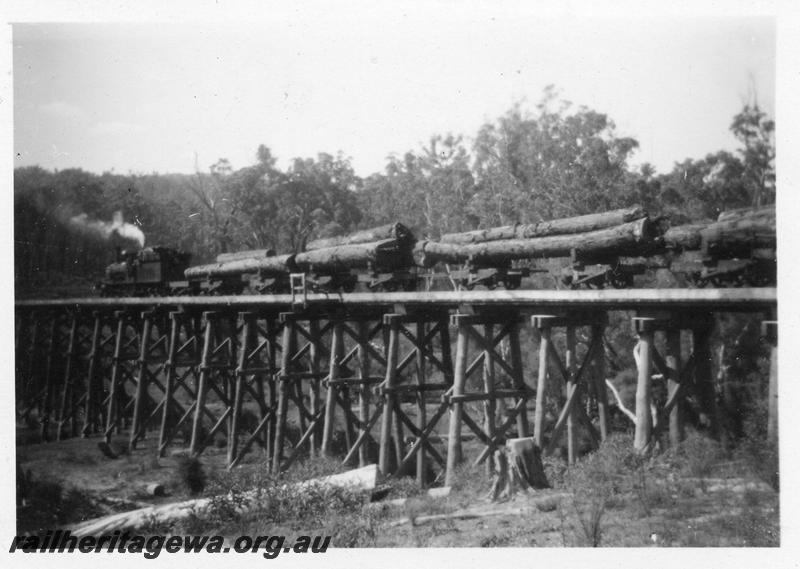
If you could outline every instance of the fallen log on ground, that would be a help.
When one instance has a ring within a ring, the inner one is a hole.
[[[371,502],[367,507],[374,510],[383,509],[387,507],[401,507],[406,505],[412,498],[405,497],[382,501],[382,500]],[[448,497],[451,493],[451,486],[441,487],[431,488],[426,491],[425,496],[426,498],[435,499],[440,499]]]
[[[537,504],[543,504],[570,497],[569,493],[561,493],[557,494],[549,494],[529,500],[527,505],[522,507],[490,510],[478,509],[460,510],[445,514],[438,514],[413,517],[405,517],[388,523],[386,527],[396,527],[408,524],[415,526],[437,521],[456,519],[464,520],[498,516],[519,516],[528,514],[538,510]]]
[[[475,244],[499,240],[520,239],[589,232],[624,224],[647,217],[647,213],[639,205],[606,212],[540,222],[532,224],[518,224],[460,233],[443,234],[439,241],[443,243],[460,244]]]
[[[252,274],[256,273],[266,276],[276,276],[287,275],[296,270],[294,262],[294,255],[278,255],[274,256],[257,258],[255,257],[238,259],[220,263],[212,263],[188,268],[184,273],[187,279],[199,279],[233,277],[244,274]]]
[[[407,227],[400,223],[394,223],[378,227],[367,229],[351,234],[347,235],[313,240],[306,244],[305,250],[310,251],[354,244],[375,242],[390,239],[395,239],[401,241],[414,241],[413,233]]]
[[[414,249],[414,261],[419,266],[427,268],[440,263],[458,263],[471,262],[477,265],[494,265],[521,259],[539,259],[559,257],[569,257],[574,250],[581,258],[599,258],[611,256],[641,255],[647,252],[658,236],[658,229],[647,217],[639,220],[608,228],[590,232],[525,239],[494,241],[467,245],[426,241],[418,242]]]
[[[150,483],[143,487],[144,493],[149,496],[166,496],[166,490],[163,484],[157,483]]]
[[[70,528],[71,534],[78,537],[90,535],[94,536],[109,535],[115,531],[131,530],[151,524],[166,524],[184,519],[193,515],[201,518],[209,514],[210,506],[221,497],[195,499],[119,513],[80,523]],[[351,488],[355,490],[370,490],[375,487],[377,479],[377,465],[371,465],[343,473],[306,481],[291,485],[292,489],[302,490],[302,488],[314,485]],[[260,494],[258,490],[243,493],[237,497],[237,503],[243,504],[237,508],[237,513],[245,513],[260,506]]]
[[[774,493],[776,491],[768,483],[761,480],[741,478],[732,478],[728,479],[722,478],[708,478],[687,477],[679,479],[683,483],[692,483],[706,492],[713,492],[728,491],[741,493],[747,491],[758,491]]]

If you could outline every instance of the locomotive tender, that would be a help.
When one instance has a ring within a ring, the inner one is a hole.
[[[189,267],[190,255],[165,247],[152,247],[124,255],[106,269],[106,277],[99,288],[107,296],[235,294],[249,293],[274,294],[291,292],[295,277],[313,291],[352,292],[359,284],[371,291],[417,290],[423,278],[446,278],[457,288],[494,287],[518,288],[531,272],[549,272],[540,265],[546,260],[561,259],[568,263],[559,276],[558,286],[601,288],[605,286],[631,287],[635,275],[656,269],[668,269],[684,278],[690,286],[773,286],[776,280],[775,206],[723,212],[715,222],[668,227],[665,219],[651,219],[641,207],[636,206],[607,212],[524,225],[516,225],[444,235],[438,240],[419,240],[400,222],[341,236],[311,241],[302,253],[278,255],[269,248],[220,254],[213,263]],[[432,272],[444,266],[445,272]]]

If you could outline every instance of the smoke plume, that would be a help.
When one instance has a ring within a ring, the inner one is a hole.
[[[144,248],[145,240],[144,233],[135,225],[125,222],[121,210],[114,213],[112,221],[108,222],[97,220],[90,220],[85,212],[70,218],[70,225],[85,233],[93,235],[105,240],[111,239],[115,234],[119,237],[129,240],[137,242],[140,248]]]

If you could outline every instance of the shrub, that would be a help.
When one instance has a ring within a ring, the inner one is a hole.
[[[724,457],[724,451],[719,443],[695,431],[688,430],[686,438],[681,444],[677,453],[680,458],[683,465],[683,469],[686,474],[699,478],[702,480],[710,475],[713,471],[715,464]]]
[[[572,504],[586,545],[596,547],[601,544],[603,531],[602,521],[608,507],[614,503],[630,483],[629,474],[631,467],[635,468],[638,460],[632,449],[632,442],[629,436],[615,435],[603,442],[597,451],[588,455],[567,471],[565,477],[567,488],[573,492]]]
[[[365,502],[365,496],[363,492],[341,487],[336,487],[319,484],[310,484],[300,489],[285,485],[277,486],[267,490],[267,501],[268,507],[264,509],[266,516],[276,523],[287,519],[295,519],[300,523],[309,523],[322,524],[327,514],[333,512],[346,513],[360,510]]]
[[[778,491],[780,486],[779,473],[779,455],[777,442],[770,441],[767,437],[767,430],[768,412],[766,403],[762,401],[760,404],[755,404],[744,424],[745,436],[738,449],[736,454],[745,460],[754,474]]]
[[[196,495],[202,493],[206,485],[206,474],[201,461],[196,457],[191,457],[183,456],[179,458],[177,472],[179,480],[183,487],[192,495]]]
[[[367,509],[347,516],[335,515],[326,525],[324,533],[331,536],[331,543],[334,547],[351,548],[375,547],[381,529],[380,525],[385,513],[375,510]]]

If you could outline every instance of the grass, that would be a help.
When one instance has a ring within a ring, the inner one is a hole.
[[[570,506],[563,512],[559,512],[562,540],[567,545],[594,546],[641,546],[648,545],[775,546],[779,543],[778,495],[748,490],[744,492],[722,491],[708,492],[707,479],[718,476],[747,477],[749,467],[745,461],[731,462],[719,444],[691,431],[679,449],[651,456],[641,456],[633,451],[631,437],[615,434],[602,444],[600,449],[560,472],[555,464],[544,464],[548,470],[562,476],[553,477],[554,487],[568,490],[572,495]]]
[[[376,531],[370,525],[379,514],[363,515],[363,507],[369,499],[369,495],[361,491],[312,484],[298,489],[293,483],[327,475],[344,470],[339,462],[322,458],[298,462],[290,472],[280,475],[273,474],[264,467],[264,463],[248,463],[230,471],[222,469],[206,473],[200,460],[183,458],[178,476],[187,488],[201,478],[205,486],[196,494],[212,497],[211,503],[204,517],[193,516],[167,528],[154,526],[145,529],[153,533],[171,532],[202,533],[217,533],[225,535],[251,535],[309,533],[314,528],[324,528],[334,519],[349,518],[348,522],[328,527],[329,535],[340,535],[343,543],[360,543]],[[246,493],[255,490],[255,497]],[[334,538],[332,545],[339,546]]]
[[[68,524],[102,515],[104,512],[95,506],[91,497],[78,488],[66,487],[60,482],[51,478],[35,478],[30,471],[24,472],[20,469],[17,474],[17,534],[43,534],[47,531]]]
[[[614,436],[603,443],[598,451],[588,455],[565,473],[565,485],[573,494],[572,509],[581,532],[579,536],[581,545],[595,547],[601,546],[603,537],[603,520],[608,509],[618,501],[623,492],[634,486],[630,478],[630,470],[639,467],[628,436]]]
[[[643,457],[633,453],[631,436],[615,434],[598,449],[569,467],[560,458],[544,457],[545,472],[553,489],[514,496],[508,503],[492,504],[488,498],[492,483],[483,465],[471,465],[479,446],[477,440],[465,446],[466,461],[458,467],[449,497],[433,500],[410,478],[388,479],[389,491],[381,505],[369,503],[370,493],[316,486],[290,489],[289,484],[347,470],[338,460],[302,458],[285,474],[275,475],[267,470],[264,455],[254,451],[242,465],[230,471],[224,467],[224,454],[210,448],[197,462],[171,455],[159,460],[145,447],[114,462],[89,449],[96,447],[94,441],[71,441],[19,451],[18,462],[29,462],[42,474],[53,461],[63,465],[59,472],[70,471],[70,478],[58,481],[39,475],[26,479],[26,506],[18,506],[20,530],[34,532],[108,513],[109,506],[96,501],[113,482],[113,495],[125,497],[145,481],[165,483],[171,496],[165,500],[178,501],[192,495],[191,482],[203,478],[203,488],[195,487],[195,497],[213,497],[209,515],[191,517],[169,527],[149,526],[145,532],[236,535],[332,535],[331,547],[390,547],[471,546],[496,547],[565,546],[775,546],[780,541],[777,493],[739,483],[728,487],[718,481],[730,478],[754,480],[753,459],[723,451],[718,444],[691,431],[681,448]],[[489,510],[522,508],[525,513],[467,520],[451,519],[387,526],[390,521],[476,508]],[[75,489],[82,479],[94,481],[94,491]],[[390,506],[387,501],[401,497],[408,498],[402,506]],[[257,490],[257,503],[247,501],[245,492]],[[142,496],[136,500],[162,501]]]

